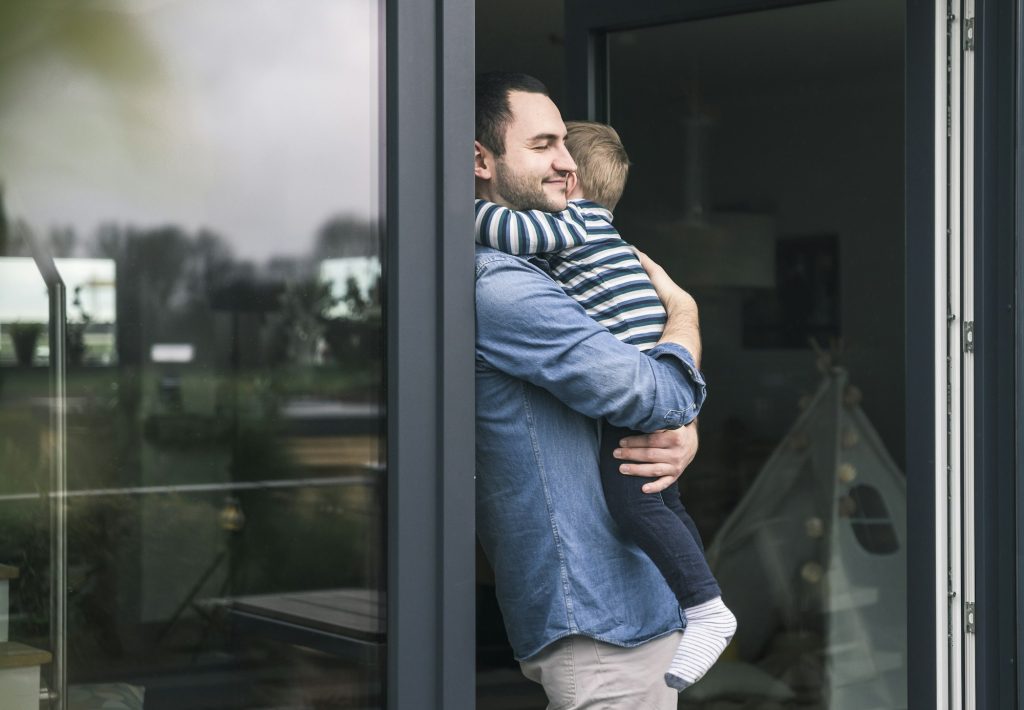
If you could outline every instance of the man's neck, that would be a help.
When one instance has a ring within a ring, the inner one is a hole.
[[[512,206],[507,204],[500,196],[496,195],[492,188],[492,183],[489,181],[477,179],[475,185],[475,195],[477,199],[481,199],[507,207],[512,208]]]

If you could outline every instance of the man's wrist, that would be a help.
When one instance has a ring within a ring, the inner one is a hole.
[[[665,304],[667,317],[665,327],[660,342],[672,342],[683,347],[689,351],[693,358],[697,367],[700,367],[701,353],[701,343],[698,313],[696,302],[687,294],[687,298],[682,298],[671,303]]]
[[[696,300],[686,291],[678,288],[664,304],[668,318],[686,318],[693,319],[695,324],[698,319],[698,306]]]

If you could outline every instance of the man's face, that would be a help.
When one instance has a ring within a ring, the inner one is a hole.
[[[493,162],[490,200],[519,210],[534,209],[552,212],[565,210],[566,204],[567,175],[577,169],[564,144],[566,129],[557,108],[549,98],[540,94],[521,92],[510,92],[509,99],[512,117],[505,136],[505,153],[498,159],[488,156]]]

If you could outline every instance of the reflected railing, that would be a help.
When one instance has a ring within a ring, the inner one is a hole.
[[[197,484],[179,484],[117,488],[78,490],[66,490],[60,493],[53,492],[42,494],[34,492],[28,493],[0,494],[0,503],[18,501],[37,500],[43,497],[71,499],[113,496],[142,496],[147,495],[221,492],[228,493],[242,491],[286,489],[356,485],[372,485],[380,480],[374,476],[345,476],[343,477],[321,477],[301,479],[268,480],[245,482]],[[385,472],[386,466],[380,465],[370,469],[376,472]]]
[[[50,475],[50,494],[53,499],[50,505],[50,607],[51,681],[49,689],[43,688],[40,693],[58,710],[67,710],[67,588],[68,550],[67,508],[64,496],[67,489],[67,392],[66,349],[67,320],[65,284],[52,256],[40,242],[29,235],[35,265],[47,288],[49,310],[50,426],[51,430]]]

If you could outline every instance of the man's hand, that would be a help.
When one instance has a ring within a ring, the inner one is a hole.
[[[678,429],[661,431],[651,434],[627,437],[621,440],[620,445],[614,452],[614,457],[631,462],[620,465],[620,472],[625,475],[649,477],[657,479],[645,484],[642,489],[647,494],[660,492],[675,482],[695,457],[698,447],[697,425],[694,423]]]
[[[697,304],[691,295],[675,283],[668,275],[663,268],[639,250],[635,250],[642,266],[646,271],[657,294],[666,310],[667,320],[660,342],[673,342],[687,349],[694,358],[696,367],[700,367],[701,345]]]

